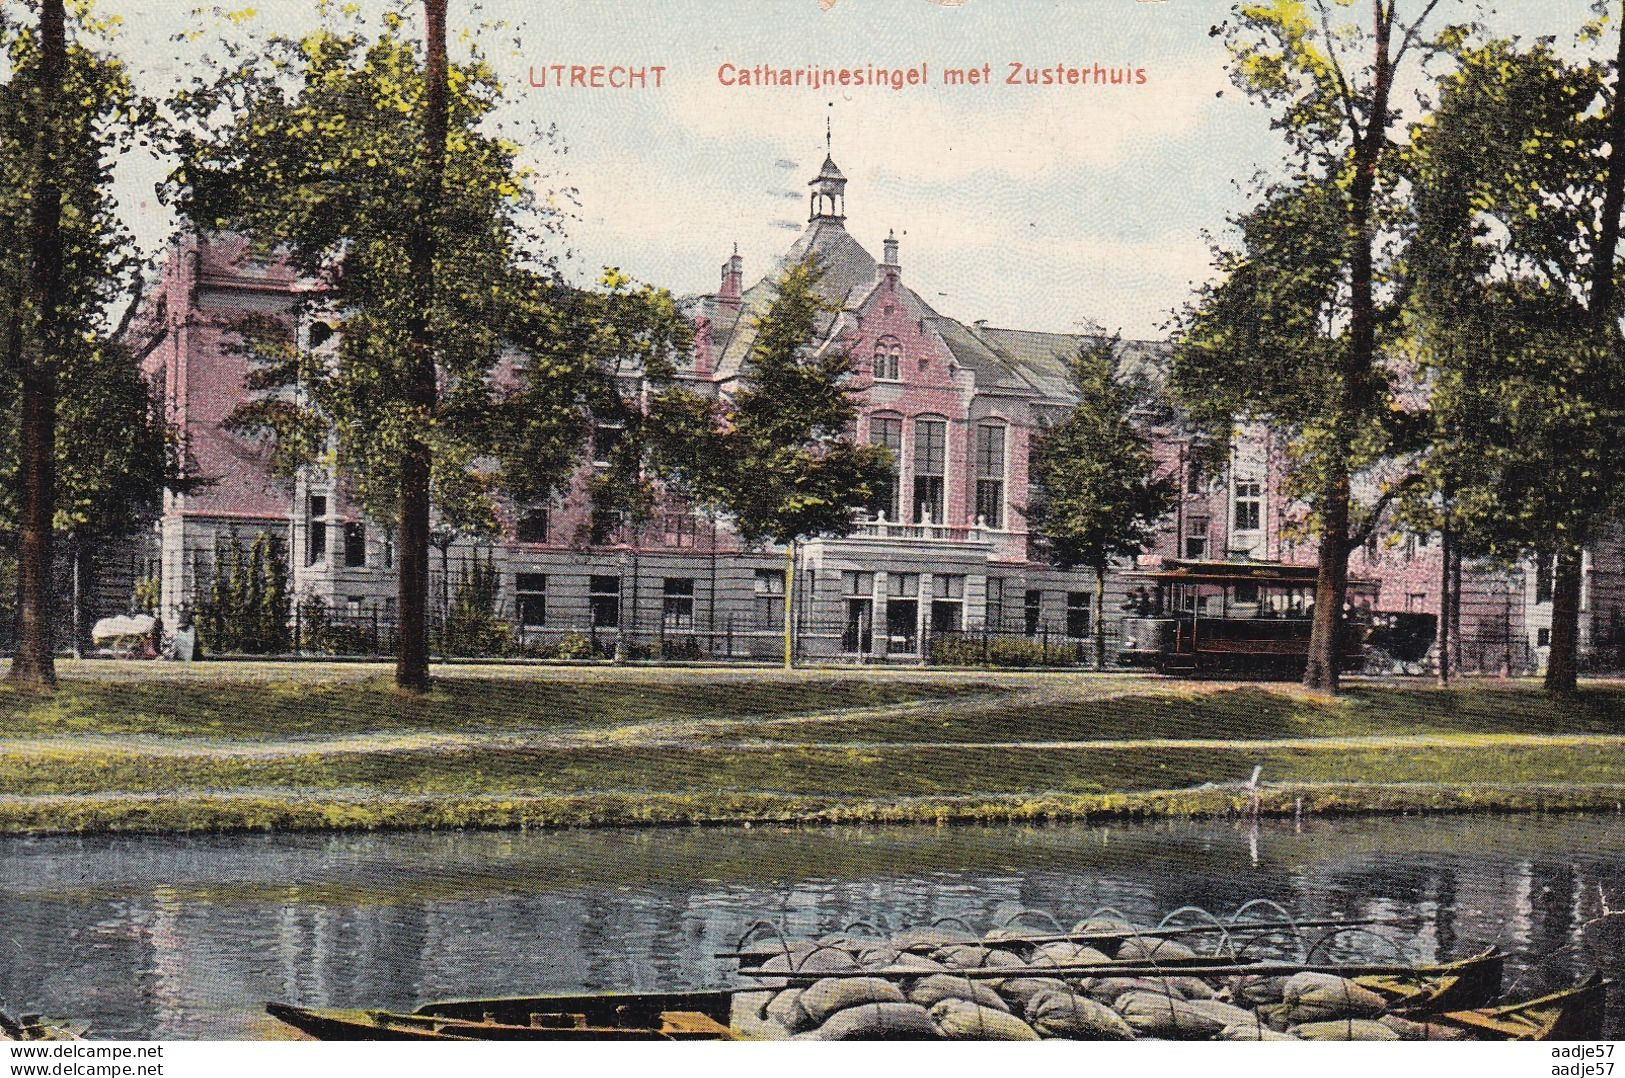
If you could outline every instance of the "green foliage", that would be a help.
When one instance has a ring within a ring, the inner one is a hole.
[[[18,453],[23,370],[30,367],[49,372],[57,393],[53,527],[83,538],[129,534],[156,514],[160,490],[178,474],[178,455],[155,393],[142,376],[112,314],[122,296],[134,307],[142,265],[130,235],[119,220],[111,183],[116,160],[162,135],[154,104],[134,91],[127,67],[108,50],[114,23],[98,18],[90,5],[70,5],[68,57],[60,108],[52,120],[56,135],[49,167],[62,194],[62,268],[55,298],[58,332],[50,342],[40,338],[41,312],[32,308],[29,293],[29,232],[39,55],[37,27],[20,22],[11,9],[0,13],[0,203],[0,232],[11,241],[0,247],[0,534],[13,534],[19,522],[23,484]]]
[[[1151,542],[1161,521],[1172,509],[1177,492],[1177,479],[1156,475],[1148,436],[1135,425],[1136,408],[1151,397],[1151,389],[1142,378],[1119,374],[1117,358],[1120,341],[1114,337],[1083,346],[1070,365],[1077,403],[1064,420],[1044,430],[1033,444],[1029,472],[1031,493],[1026,515],[1045,555],[1063,567],[1085,566],[1104,570],[1115,559],[1135,556]]]
[[[1017,669],[1063,667],[1083,665],[1087,661],[1080,643],[1047,643],[1041,640],[997,636],[982,640],[971,634],[932,638],[928,658],[931,665]]]
[[[393,15],[371,36],[357,10],[321,4],[319,26],[298,39],[271,35],[177,97],[182,163],[170,184],[182,210],[197,228],[244,232],[261,256],[279,255],[320,286],[334,343],[322,350],[299,349],[285,323],[261,318],[239,327],[258,360],[251,385],[265,392],[239,409],[232,420],[239,429],[269,437],[284,473],[310,463],[337,463],[370,516],[386,526],[397,522],[403,454],[426,447],[431,463],[431,494],[440,519],[467,535],[489,533],[500,493],[551,490],[566,479],[582,430],[574,399],[554,399],[551,367],[516,382],[503,376],[514,341],[548,318],[562,293],[539,247],[560,218],[531,194],[518,143],[495,130],[493,114],[504,92],[494,69],[477,50],[449,69],[449,131],[440,184],[432,199],[426,189],[424,48],[405,19]],[[432,294],[426,295],[403,246],[424,229],[432,252]],[[426,333],[438,382],[426,398],[421,393],[418,326]],[[334,436],[335,461],[323,459],[329,435]]]
[[[441,647],[445,655],[464,657],[493,657],[507,654],[512,649],[512,629],[498,616],[499,576],[489,555],[482,563],[477,553],[462,569],[441,634]]]
[[[1586,544],[1619,497],[1625,450],[1617,433],[1625,422],[1625,370],[1614,310],[1594,311],[1590,289],[1600,242],[1609,135],[1609,64],[1564,58],[1546,45],[1495,41],[1462,52],[1431,122],[1419,128],[1413,151],[1420,233],[1408,258],[1416,281],[1413,326],[1431,381],[1432,428],[1425,503],[1411,507],[1412,516],[1449,526],[1468,550],[1508,562]]]
[[[849,534],[854,525],[853,507],[865,504],[888,476],[887,451],[880,447],[856,445],[846,437],[857,414],[847,386],[853,367],[849,354],[838,346],[816,348],[820,320],[831,308],[819,291],[823,271],[812,255],[788,267],[775,283],[775,295],[766,312],[756,320],[756,336],[744,375],[744,384],[724,406],[721,427],[707,440],[704,458],[695,462],[692,483],[703,502],[731,515],[735,529],[747,543],[787,544],[812,536]]]
[[[589,636],[576,632],[567,632],[560,638],[556,657],[561,660],[570,661],[579,661],[592,658],[594,654],[594,649]]]
[[[289,589],[291,577],[282,540],[262,531],[246,549],[236,535],[217,548],[208,584],[198,581],[192,603],[200,640],[207,651],[218,653],[264,654],[287,654],[291,649],[290,623],[291,601]]]
[[[130,607],[134,612],[152,615],[157,614],[161,599],[161,578],[155,574],[148,574],[137,578],[132,585]]]

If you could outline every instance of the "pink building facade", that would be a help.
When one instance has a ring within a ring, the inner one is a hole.
[[[848,537],[812,540],[797,550],[797,648],[804,657],[858,661],[920,661],[935,637],[982,630],[1063,644],[1087,640],[1094,623],[1092,574],[1064,572],[1033,558],[1026,518],[1028,454],[1034,437],[1076,402],[1066,363],[1090,337],[968,324],[939,313],[909,286],[904,252],[893,234],[880,239],[878,259],[845,228],[846,179],[828,158],[810,184],[807,228],[747,286],[746,259],[736,251],[722,263],[718,291],[684,301],[697,341],[684,381],[722,395],[747,374],[755,326],[782,266],[811,254],[818,259],[831,312],[820,329],[818,348],[842,348],[854,357],[859,439],[893,449],[894,479]],[[247,361],[235,346],[232,324],[246,314],[273,315],[311,342],[303,285],[283,267],[254,264],[234,240],[190,239],[174,249],[137,330],[151,349],[145,362],[185,443],[189,471],[208,482],[193,494],[169,496],[151,542],[166,618],[172,622],[216,565],[222,544],[267,532],[286,544],[296,595],[320,601],[337,616],[392,622],[395,584],[393,538],[348,502],[336,477],[313,468],[291,483],[271,476],[262,447],[227,430],[225,419],[246,393]],[[438,595],[448,598],[473,557],[497,568],[500,611],[524,643],[542,648],[573,636],[603,643],[630,640],[654,654],[726,657],[775,654],[784,604],[783,550],[744,548],[721,521],[672,503],[643,534],[595,529],[583,486],[590,462],[566,496],[549,505],[518,508],[498,542],[458,542],[433,557]],[[1313,562],[1313,544],[1293,539],[1292,508],[1282,493],[1278,445],[1262,429],[1241,432],[1223,475],[1200,475],[1181,431],[1159,431],[1158,466],[1179,478],[1182,497],[1151,550],[1110,575],[1105,611],[1110,624],[1133,582],[1126,574],[1172,556]],[[1498,574],[1468,570],[1463,585],[1463,622],[1468,636],[1516,643],[1521,665],[1542,641],[1542,597],[1533,572]],[[1438,613],[1442,573],[1437,539],[1399,537],[1357,553],[1350,572],[1379,584],[1381,609]],[[1618,625],[1625,583],[1617,545],[1588,564],[1588,640]],[[1167,348],[1156,342],[1128,342],[1123,362],[1160,371]]]

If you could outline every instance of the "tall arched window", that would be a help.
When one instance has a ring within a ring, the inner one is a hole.
[[[900,340],[891,336],[883,336],[876,341],[873,359],[873,375],[876,381],[898,381],[900,377],[900,363],[902,351]]]
[[[877,515],[883,514],[887,520],[895,523],[900,520],[900,475],[902,459],[902,419],[899,415],[877,413],[869,418],[869,444],[884,447],[890,451],[889,471],[886,480],[876,491],[871,510]]]
[[[1002,528],[1004,524],[1006,440],[1006,426],[1002,421],[988,420],[979,424],[976,433],[976,482],[975,495],[976,507],[975,518],[990,528]]]
[[[946,421],[942,419],[922,417],[914,420],[913,492],[914,524],[944,524],[944,500],[946,469]]]

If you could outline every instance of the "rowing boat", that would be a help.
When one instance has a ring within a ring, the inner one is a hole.
[[[1499,1041],[1556,1041],[1601,1039],[1608,983],[1600,973],[1594,973],[1577,985],[1521,1003],[1462,1011],[1448,1011],[1427,1019],[1456,1026],[1476,1039]]]
[[[319,1040],[724,1040],[735,1037],[728,1024],[733,992],[621,993],[463,1000],[427,1004],[408,1014],[376,1009],[311,1009],[276,1003],[265,1005],[269,1015]]]

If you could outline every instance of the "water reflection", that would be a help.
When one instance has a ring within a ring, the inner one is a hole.
[[[724,830],[3,840],[0,855],[0,994],[12,1007],[83,1017],[103,1036],[181,1038],[255,1036],[272,1031],[257,1005],[262,1000],[403,1007],[428,998],[628,987],[693,987],[726,983],[729,963],[715,958],[753,918],[768,917],[792,933],[818,933],[861,920],[892,928],[952,917],[989,927],[1029,910],[1048,910],[1069,921],[1105,906],[1150,923],[1182,905],[1228,912],[1250,897],[1271,897],[1299,918],[1419,916],[1414,930],[1384,929],[1416,959],[1453,958],[1496,942],[1515,955],[1508,978],[1528,994],[1556,987],[1594,966],[1625,967],[1618,933],[1588,949],[1579,930],[1611,900],[1625,906],[1625,839],[1617,816],[1599,817],[1388,819],[1262,827],[1185,823],[1101,827]],[[1331,954],[1388,959],[1392,944],[1351,932],[1328,942]],[[1625,1035],[1625,1011],[1616,995],[1608,1018],[1611,1035]]]

